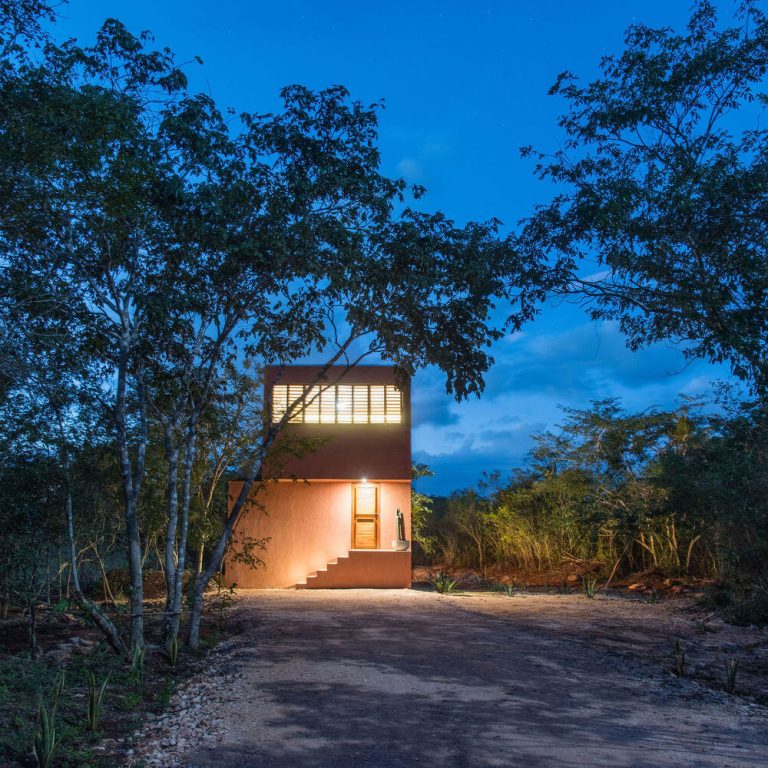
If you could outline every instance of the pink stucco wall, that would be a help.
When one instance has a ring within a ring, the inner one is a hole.
[[[269,483],[260,490],[257,497],[263,511],[250,504],[237,525],[237,535],[257,538],[270,537],[265,553],[260,554],[267,566],[256,570],[227,558],[225,575],[227,583],[235,583],[242,588],[287,588],[303,582],[311,572],[323,569],[331,561],[347,554],[351,546],[352,496],[353,481],[282,481]],[[380,524],[379,547],[389,550],[396,535],[396,508],[403,512],[406,525],[406,537],[410,540],[410,482],[378,482],[371,480],[380,490]],[[231,505],[243,485],[239,482],[230,482],[229,496]]]

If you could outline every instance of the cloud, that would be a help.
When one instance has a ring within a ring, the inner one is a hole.
[[[445,393],[444,388],[439,381],[432,381],[437,387],[424,386],[420,381],[419,385],[414,387],[412,394],[412,421],[414,428],[429,424],[443,426],[447,426],[458,423],[459,417],[454,408],[454,401]]]
[[[592,400],[617,396],[628,410],[642,410],[652,406],[663,408],[675,407],[678,394],[709,394],[712,382],[728,376],[723,366],[712,366],[701,360],[688,364],[679,348],[663,343],[635,353],[626,348],[622,334],[614,323],[585,323],[581,314],[557,318],[558,326],[551,322],[551,315],[522,334],[512,334],[493,346],[492,352],[497,362],[486,377],[487,388],[482,398],[455,404],[444,392],[442,375],[433,370],[418,374],[414,379],[415,424],[413,432],[413,455],[433,468],[437,476],[421,481],[419,487],[438,494],[476,483],[485,471],[499,470],[505,473],[522,465],[532,445],[531,435],[554,428],[563,421],[562,407],[585,408]]]
[[[423,165],[415,159],[406,157],[400,160],[397,165],[398,172],[410,183],[423,183],[425,176]]]
[[[488,375],[488,389],[521,392],[547,392],[569,398],[591,393],[593,398],[603,397],[612,384],[620,384],[634,389],[645,386],[662,384],[681,389],[686,383],[680,374],[699,373],[707,364],[686,361],[681,349],[669,344],[660,344],[635,352],[628,349],[623,336],[614,322],[583,323],[562,332],[523,337],[514,344],[494,351],[499,362]]]

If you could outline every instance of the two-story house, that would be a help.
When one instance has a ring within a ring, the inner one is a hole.
[[[265,403],[269,404],[271,421],[279,423],[290,403],[306,393],[308,404],[284,427],[283,440],[302,447],[301,455],[276,458],[265,474],[271,478],[254,490],[252,499],[237,526],[238,538],[267,539],[266,549],[260,555],[265,567],[253,568],[228,557],[225,580],[244,588],[292,588],[409,587],[411,582],[411,551],[397,551],[397,511],[402,512],[406,539],[410,540],[411,443],[410,438],[410,388],[396,383],[393,368],[382,366],[356,366],[339,378],[341,369],[333,369],[311,389],[318,370],[310,365],[268,368],[265,377]],[[229,484],[229,505],[236,499],[242,484],[236,480]]]

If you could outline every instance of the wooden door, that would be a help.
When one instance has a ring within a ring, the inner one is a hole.
[[[354,485],[353,504],[352,537],[352,549],[376,549],[378,545],[378,488],[373,485]]]

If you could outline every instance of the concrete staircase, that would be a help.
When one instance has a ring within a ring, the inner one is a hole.
[[[328,562],[326,567],[310,573],[304,582],[296,584],[296,589],[371,588],[400,588],[409,587],[411,582],[411,551],[401,552],[386,550],[351,550],[345,555]]]

